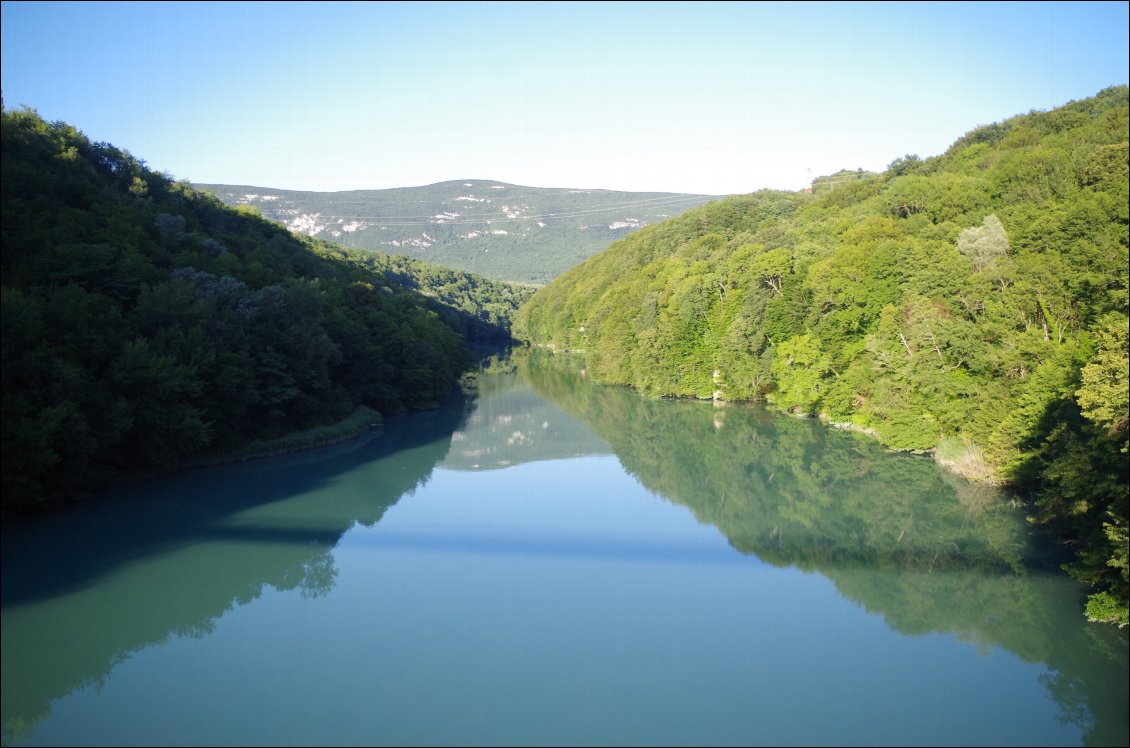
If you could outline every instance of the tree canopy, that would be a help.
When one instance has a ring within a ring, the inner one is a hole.
[[[768,402],[786,410],[825,417],[873,434],[892,448],[929,452],[978,481],[1014,484],[1032,498],[1032,512],[1080,552],[1074,572],[1117,601],[1103,609],[1125,621],[1127,497],[1126,425],[1128,244],[1128,96],[1125,85],[1047,112],[1034,112],[969,132],[940,157],[898,159],[882,174],[842,172],[809,194],[768,191],[717,201],[627,237],[545,286],[517,313],[516,334],[536,344],[584,351],[590,373],[602,381],[631,385],[651,394]]]
[[[87,494],[119,478],[172,468],[194,459],[227,454],[247,444],[339,420],[363,405],[385,413],[431,405],[447,394],[468,362],[467,340],[509,340],[509,316],[531,290],[402,258],[351,251],[300,236],[152,170],[124,150],[91,141],[69,124],[46,122],[33,111],[3,111],[2,130],[2,386],[3,512],[6,517]]]

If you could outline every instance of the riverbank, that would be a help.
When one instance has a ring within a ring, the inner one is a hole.
[[[796,412],[779,406],[767,400],[728,399],[723,390],[717,389],[708,397],[688,395],[663,394],[656,397],[683,398],[714,402],[718,405],[732,404],[756,404],[776,413],[802,418],[815,418],[828,427],[856,432],[872,438],[892,452],[906,452],[931,456],[940,467],[973,484],[1003,488],[1009,486],[1009,481],[1002,476],[999,468],[986,460],[980,447],[957,437],[946,437],[932,448],[920,450],[906,449],[889,446],[874,429],[848,421],[838,421],[823,411],[813,414]],[[585,349],[558,348],[552,343],[526,343],[527,347],[544,350],[554,355],[578,356],[584,362]],[[648,397],[632,384],[622,384],[632,389]]]
[[[366,406],[360,406],[346,418],[335,423],[316,427],[273,439],[255,441],[234,452],[222,456],[206,458],[193,463],[194,468],[236,463],[277,456],[333,445],[347,441],[379,428],[384,421],[380,413]]]

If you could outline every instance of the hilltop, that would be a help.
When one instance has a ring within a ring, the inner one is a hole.
[[[652,192],[625,192],[595,189],[535,188],[488,180],[467,179],[416,187],[336,192],[308,192],[261,187],[208,184],[194,185],[232,206],[255,206],[266,219],[280,222],[293,231],[355,248],[404,255],[449,267],[470,271],[498,280],[541,285],[630,232],[713,200],[716,196]]]

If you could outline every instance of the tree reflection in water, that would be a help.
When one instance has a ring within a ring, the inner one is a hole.
[[[1087,745],[1124,745],[1127,741],[1127,632],[1086,622],[1081,611],[1085,589],[1058,569],[1064,559],[1034,535],[1016,501],[997,490],[971,484],[948,473],[926,457],[888,452],[867,436],[828,427],[816,421],[775,414],[757,406],[646,398],[627,388],[589,384],[579,360],[536,350],[515,354],[537,392],[583,422],[612,448],[623,466],[645,486],[674,503],[687,506],[699,521],[716,526],[736,549],[773,564],[817,572],[832,580],[842,593],[904,634],[949,633],[986,651],[999,645],[1028,662],[1042,662],[1050,669],[1042,681],[1060,708],[1060,719],[1083,728]]]

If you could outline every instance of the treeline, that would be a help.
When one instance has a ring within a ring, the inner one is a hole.
[[[369,271],[378,273],[385,283],[404,289],[413,290],[440,303],[438,309],[450,325],[464,334],[468,340],[510,342],[511,321],[515,311],[536,291],[533,286],[496,281],[469,272],[431,264],[405,256],[348,248],[315,240],[307,239],[324,255],[359,265]]]
[[[1097,588],[1088,609],[1093,618],[1127,620],[1128,102],[1124,85],[1049,112],[1035,112],[969,132],[938,158],[898,158],[883,175],[857,174],[814,195],[763,192],[713,203],[623,239],[537,293],[516,317],[517,335],[539,344],[584,351],[590,372],[602,381],[633,385],[650,394],[767,401],[783,409],[826,417],[870,432],[893,448],[928,452],[976,481],[1014,484],[1032,498],[1032,512],[1078,551],[1071,571]]]
[[[4,111],[2,123],[2,456],[2,508],[5,517],[75,498],[121,478],[174,467],[198,457],[224,455],[247,444],[342,419],[363,404],[383,413],[432,405],[448,393],[469,360],[465,339],[509,339],[508,315],[529,292],[464,273],[347,251],[302,237],[151,170],[129,154],[105,143],[94,143],[65,123],[47,123],[31,111]]]
[[[898,569],[909,572],[977,570],[988,575],[1018,573],[1037,562],[1015,508],[993,500],[998,489],[970,484],[936,468],[928,459],[890,453],[867,436],[825,427],[809,419],[786,418],[754,406],[717,408],[695,401],[666,402],[642,397],[627,388],[590,385],[573,369],[543,351],[533,350],[519,359],[536,392],[584,423],[613,449],[623,468],[648,488],[672,502],[687,506],[699,522],[716,526],[734,548],[772,564],[829,574],[837,568]]]

